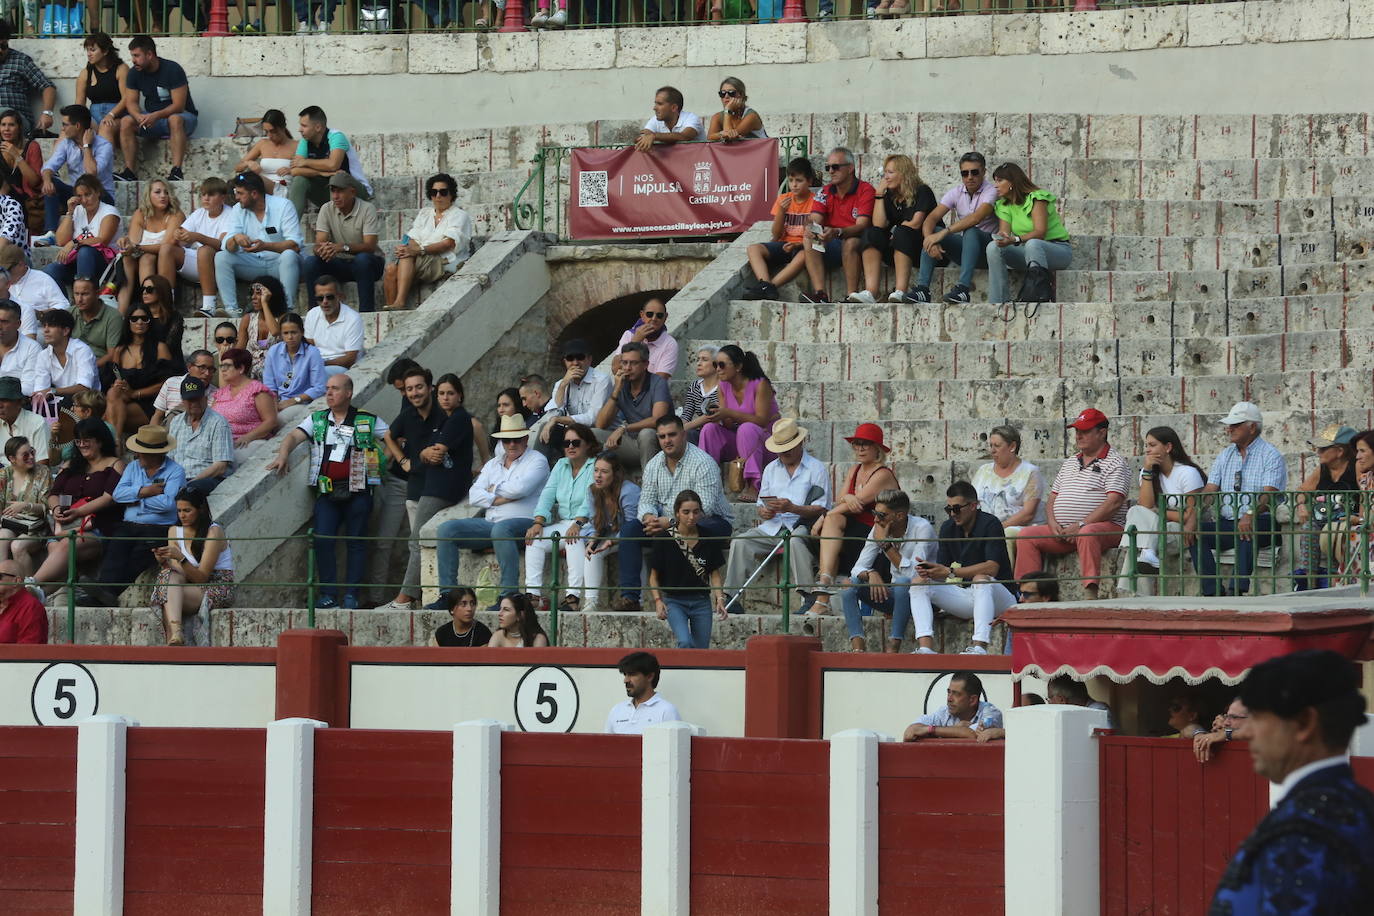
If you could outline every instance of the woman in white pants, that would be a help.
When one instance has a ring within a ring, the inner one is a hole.
[[[968,481],[957,481],[948,488],[945,510],[948,520],[941,525],[936,562],[924,561],[917,564],[917,576],[910,588],[910,612],[914,618],[919,654],[936,654],[933,645],[934,609],[974,622],[972,638],[963,654],[987,654],[993,619],[1017,603],[1015,596],[1003,583],[1012,581],[1012,571],[1000,520],[990,513],[981,511],[976,489]],[[899,628],[895,612],[893,634],[901,634],[905,627]]]
[[[568,554],[576,553],[582,528],[589,519],[588,495],[592,474],[591,455],[600,449],[598,441],[590,429],[581,423],[572,423],[558,428],[561,432],[560,450],[563,456],[555,464],[549,475],[536,507],[533,523],[525,534],[525,591],[536,594],[542,588],[544,563],[551,549],[552,539],[544,530],[557,518],[567,524],[561,525],[559,550]],[[570,564],[560,608],[564,610],[581,610],[582,566]]]
[[[1197,505],[1195,499],[1185,499],[1186,495],[1200,493],[1206,482],[1206,475],[1188,455],[1176,431],[1169,426],[1150,428],[1144,439],[1144,456],[1137,502],[1127,511],[1126,528],[1136,527],[1137,567],[1140,572],[1157,573],[1161,566],[1158,546],[1160,531],[1158,508],[1159,495],[1166,495],[1166,527],[1169,532],[1185,531],[1184,540],[1188,546],[1195,540]],[[1130,592],[1129,578],[1123,572],[1117,591]],[[1176,551],[1180,557],[1183,552],[1181,544]],[[1122,545],[1128,544],[1123,536]]]
[[[567,555],[570,579],[577,574],[583,584],[582,609],[587,610],[610,603],[602,600],[601,589],[606,558],[617,545],[617,539],[623,525],[636,517],[640,493],[639,486],[624,479],[624,469],[612,451],[596,457],[588,500],[590,517],[583,529],[578,549],[569,549]]]

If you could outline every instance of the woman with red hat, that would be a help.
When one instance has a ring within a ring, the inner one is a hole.
[[[844,437],[852,446],[857,463],[849,472],[845,487],[832,509],[816,523],[811,533],[822,538],[819,554],[819,568],[813,613],[830,613],[829,597],[837,591],[834,587],[836,571],[852,568],[875,521],[872,512],[877,494],[886,489],[901,489],[893,470],[883,463],[891,449],[885,444],[883,430],[876,423],[861,423],[852,436]]]

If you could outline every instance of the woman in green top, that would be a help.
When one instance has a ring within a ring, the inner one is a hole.
[[[993,209],[1000,223],[999,230],[987,247],[989,278],[989,301],[994,304],[1009,302],[1008,267],[1023,269],[1030,263],[1037,263],[1052,271],[1067,269],[1073,260],[1070,237],[1059,216],[1054,195],[1037,187],[1017,164],[1007,162],[996,168],[991,177],[999,195]]]

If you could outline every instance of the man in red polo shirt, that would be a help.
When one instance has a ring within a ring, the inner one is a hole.
[[[802,296],[803,301],[819,303],[829,301],[825,292],[825,268],[843,265],[847,293],[857,292],[861,284],[861,238],[865,229],[870,225],[875,202],[875,190],[872,185],[856,178],[853,152],[838,146],[828,154],[825,168],[832,180],[813,200],[810,231],[806,244],[806,266],[813,292]],[[817,243],[823,246],[823,250],[816,250]]]
[[[1078,452],[1061,466],[1051,490],[1047,506],[1047,525],[1022,527],[1016,542],[1015,576],[1019,581],[1042,569],[1044,553],[1064,555],[1076,551],[1079,555],[1082,575],[1089,599],[1097,596],[1102,551],[1118,545],[1120,534],[1124,529],[1129,476],[1126,460],[1108,441],[1108,419],[1101,411],[1089,407],[1067,425],[1075,431]]]
[[[28,643],[33,644],[46,644],[48,640],[48,621],[45,607],[23,584],[23,574],[16,562],[7,560],[0,563],[0,644]]]

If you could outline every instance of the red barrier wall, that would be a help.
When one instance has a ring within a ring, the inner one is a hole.
[[[1001,743],[982,744],[953,740],[937,740],[908,744],[879,744],[879,905],[883,913],[927,912],[931,913],[1000,914],[1004,912],[1004,870],[1003,803],[1004,747]]]
[[[130,728],[127,743],[125,842],[125,915],[194,913],[247,914],[262,913],[262,891],[265,731],[254,729],[192,729]]]
[[[747,740],[703,737],[692,740],[691,898],[693,914],[823,914],[828,911],[829,825],[829,746],[827,742],[777,739]]]
[[[76,800],[76,729],[72,727],[0,727],[0,864],[0,912],[68,915],[72,913]]]
[[[1212,761],[1197,763],[1190,742],[1173,739],[1106,737],[1100,739],[1102,910],[1103,914],[1204,914],[1228,860],[1269,808],[1267,783],[1255,775],[1246,744],[1220,745]]]
[[[631,736],[524,733],[502,733],[501,913],[574,916],[582,914],[638,914],[640,901],[641,779],[640,740]]]
[[[411,914],[449,911],[452,774],[452,733],[436,732],[321,729],[315,732],[315,778],[312,907],[321,914]]]

